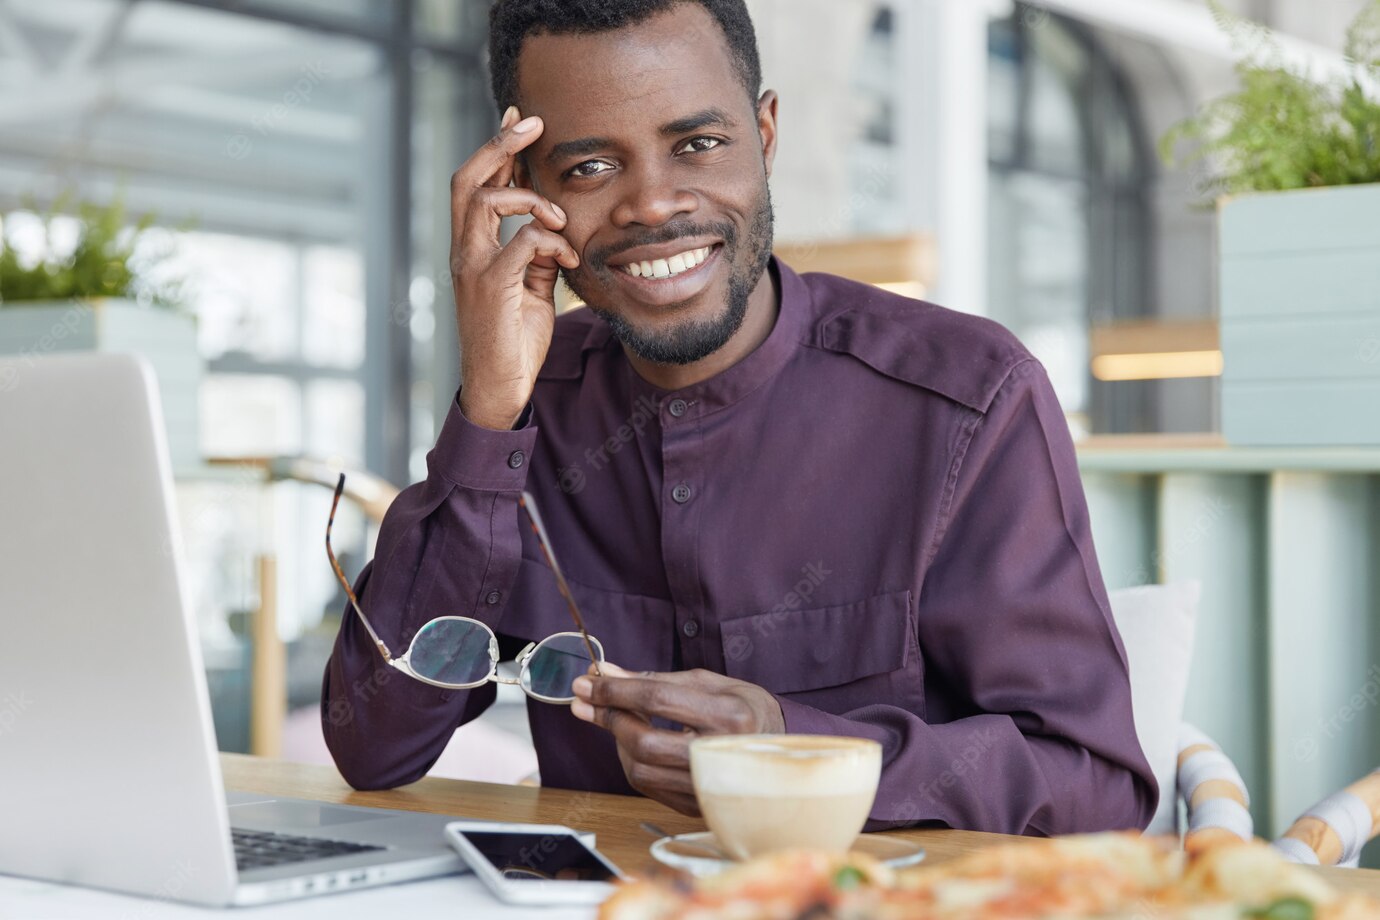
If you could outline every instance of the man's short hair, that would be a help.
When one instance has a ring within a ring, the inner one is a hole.
[[[489,50],[492,91],[500,113],[518,102],[518,60],[525,38],[538,34],[590,34],[611,31],[639,23],[683,3],[695,4],[707,10],[720,27],[735,63],[739,78],[754,105],[761,93],[761,65],[754,27],[744,0],[495,0],[490,12]]]

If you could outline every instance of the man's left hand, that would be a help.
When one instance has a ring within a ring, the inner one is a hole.
[[[669,673],[629,672],[607,662],[600,665],[603,676],[579,677],[574,683],[576,698],[571,710],[577,718],[602,726],[614,735],[623,769],[630,785],[637,791],[687,815],[699,816],[689,768],[689,742],[699,735],[784,733],[784,720],[778,700],[762,687],[705,670]],[[685,730],[678,732],[655,728],[650,722],[654,716],[685,726]]]

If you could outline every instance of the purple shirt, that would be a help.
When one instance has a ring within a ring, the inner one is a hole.
[[[884,745],[884,769],[869,828],[921,823],[1008,833],[1051,834],[1146,826],[1158,794],[1134,730],[1126,661],[1094,553],[1084,496],[1065,419],[1041,365],[1007,331],[993,323],[824,274],[800,276],[776,261],[780,312],[770,336],[747,358],[713,378],[675,393],[658,390],[635,373],[606,323],[582,309],[560,317],[527,414],[513,432],[494,432],[469,423],[454,403],[428,462],[428,478],[401,493],[382,524],[374,560],[358,580],[362,607],[396,655],[431,617],[462,614],[492,626],[510,657],[521,645],[574,627],[530,528],[519,526],[518,492],[533,492],[588,625],[613,662],[632,670],[709,669],[765,687],[780,701],[788,732],[872,737]],[[445,692],[387,669],[356,618],[347,611],[324,681],[323,722],[327,742],[343,776],[356,788],[388,788],[423,777],[458,727],[492,704],[495,688]],[[567,707],[528,701],[529,715],[544,785],[630,794],[611,734],[574,718]]]

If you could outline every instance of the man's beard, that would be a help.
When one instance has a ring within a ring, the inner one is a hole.
[[[650,232],[619,246],[617,251],[602,251],[591,254],[590,263],[607,272],[607,260],[636,246],[653,245],[696,236],[717,235],[724,240],[721,256],[731,265],[726,306],[717,317],[704,321],[689,321],[658,333],[648,333],[638,329],[619,314],[599,305],[586,284],[563,270],[562,275],[573,292],[610,325],[613,333],[627,350],[648,362],[661,365],[688,365],[699,361],[718,351],[739,331],[745,319],[750,298],[767,268],[771,256],[774,232],[774,216],[769,187],[765,187],[760,203],[751,221],[746,239],[740,241],[737,227],[728,222],[704,224],[673,224]],[[739,243],[748,247],[748,258],[739,264]]]

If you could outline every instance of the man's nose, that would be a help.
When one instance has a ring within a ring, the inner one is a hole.
[[[648,171],[629,176],[626,193],[615,208],[611,218],[617,227],[639,226],[659,226],[698,211],[698,196],[675,181],[675,177],[668,171]]]

